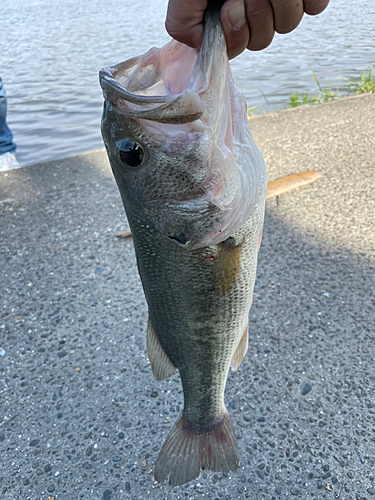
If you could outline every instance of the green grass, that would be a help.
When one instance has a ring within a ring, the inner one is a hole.
[[[304,105],[310,105],[328,102],[346,95],[366,93],[367,92],[375,92],[375,75],[373,75],[371,67],[368,67],[356,80],[350,80],[346,79],[346,84],[342,93],[337,87],[334,91],[331,85],[331,83],[327,89],[322,87],[317,77],[310,67],[310,70],[317,86],[317,95],[311,95],[306,92],[302,93],[295,91],[290,94],[289,107],[293,108]],[[248,116],[252,116],[254,112],[260,105],[248,108],[247,112]],[[267,105],[267,109],[266,113],[272,112],[270,104],[263,92],[261,91]],[[277,111],[276,105],[273,111]]]
[[[248,116],[252,116],[253,115],[253,111],[259,107],[261,105],[257,105],[250,108],[247,108],[247,114]]]
[[[296,92],[290,94],[290,107],[292,108],[308,104],[315,104],[325,102],[322,97],[319,97],[309,96],[306,91],[305,93],[301,95],[297,90]]]
[[[375,77],[372,76],[372,71],[370,67],[367,70],[360,74],[360,82],[349,81],[348,86],[349,90],[354,93],[357,94],[368,92],[375,92]]]
[[[350,94],[358,94],[368,92],[375,92],[375,77],[373,77],[370,66],[365,72],[361,73],[359,81],[348,81],[346,87],[347,93],[345,94],[340,93],[339,89],[333,90],[331,84],[330,84],[328,88],[323,88],[317,78],[311,67],[310,69],[318,88],[318,96],[311,96],[306,92],[301,94],[297,91],[291,93],[289,107],[294,108],[302,105],[311,104],[317,104],[331,101],[342,96]]]

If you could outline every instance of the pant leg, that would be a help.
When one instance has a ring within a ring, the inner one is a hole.
[[[5,89],[3,85],[1,77],[0,78],[0,155],[9,152],[13,152],[16,150],[16,146],[13,140],[13,135],[6,123],[7,103]]]

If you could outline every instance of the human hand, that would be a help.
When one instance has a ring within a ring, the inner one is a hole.
[[[298,25],[304,13],[311,15],[317,15],[327,7],[329,0],[226,0],[221,10],[220,16],[227,43],[229,59],[234,58],[247,48],[255,51],[265,49],[271,42],[275,32],[283,34],[293,31]],[[169,34],[175,39],[192,47],[199,49],[202,41],[204,12],[210,0],[169,0],[166,22],[166,28]]]

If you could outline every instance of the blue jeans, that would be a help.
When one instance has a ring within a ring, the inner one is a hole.
[[[6,123],[7,103],[5,89],[3,85],[1,77],[0,78],[0,155],[4,154],[8,152],[15,152],[16,146],[13,140],[13,135]]]

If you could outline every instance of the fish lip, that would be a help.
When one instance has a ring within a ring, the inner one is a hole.
[[[126,111],[119,111],[135,118],[142,118],[161,123],[178,124],[183,124],[192,122],[200,119],[204,112],[204,106],[199,96],[192,90],[188,89],[179,94],[175,94],[158,96],[145,96],[134,94],[126,90],[118,81],[115,77],[116,72],[125,68],[132,61],[131,60],[116,66],[110,66],[102,69],[99,73],[100,84],[104,94],[105,99],[113,100],[106,93],[112,94],[117,99],[121,99],[123,103],[126,103]]]
[[[115,79],[114,74],[119,69],[119,66],[111,66],[103,68],[99,72],[99,79],[102,90],[111,92],[116,96],[134,104],[142,105],[147,104],[164,104],[174,100],[180,95],[148,96],[143,96],[135,94],[129,92]]]

